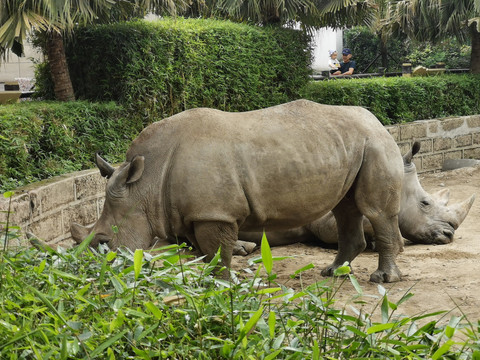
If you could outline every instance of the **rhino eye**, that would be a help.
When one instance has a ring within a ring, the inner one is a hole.
[[[430,202],[426,200],[422,200],[421,203],[423,206],[429,206],[430,204]]]

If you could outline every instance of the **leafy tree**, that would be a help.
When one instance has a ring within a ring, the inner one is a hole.
[[[461,41],[471,40],[472,49],[471,56],[470,69],[472,73],[480,73],[480,0],[399,0],[390,2],[392,3],[389,22],[392,26],[392,31],[401,31],[405,33],[410,37],[417,40],[423,41],[427,40],[436,42],[455,35]]]
[[[23,45],[26,41],[28,36],[34,32],[39,33],[44,40],[56,98],[63,101],[74,100],[74,93],[68,70],[63,41],[64,37],[72,34],[76,26],[93,23],[114,21],[135,16],[144,16],[147,11],[159,14],[175,12],[177,6],[185,5],[182,0],[51,0],[0,0],[0,54],[5,58],[5,53],[10,50],[19,56],[23,53]]]

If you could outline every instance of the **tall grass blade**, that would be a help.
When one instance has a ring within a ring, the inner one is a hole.
[[[140,274],[143,262],[143,250],[141,249],[136,249],[134,255],[134,270],[135,280],[138,280],[138,278]]]

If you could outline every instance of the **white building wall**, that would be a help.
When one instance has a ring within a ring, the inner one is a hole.
[[[25,56],[19,57],[9,51],[6,61],[0,60],[0,82],[10,82],[14,81],[19,78],[25,78],[34,79],[34,66],[32,58],[38,60],[42,59],[42,54],[37,52],[33,47],[28,44],[26,44],[24,48]]]
[[[330,28],[322,28],[314,32],[313,39],[313,55],[312,68],[315,74],[325,70],[329,70],[328,66],[329,56],[328,50],[336,50],[338,54],[339,61],[342,61],[341,54],[343,46],[343,31]]]

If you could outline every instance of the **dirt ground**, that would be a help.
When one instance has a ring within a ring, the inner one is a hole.
[[[400,306],[396,314],[409,316],[441,310],[452,310],[443,320],[448,321],[452,314],[458,316],[464,313],[470,321],[475,322],[480,318],[480,167],[470,167],[450,171],[420,175],[420,181],[425,190],[432,193],[445,188],[450,188],[450,203],[461,201],[476,193],[476,199],[468,215],[456,232],[453,243],[445,245],[407,245],[396,261],[403,274],[402,281],[392,284],[382,284],[389,292],[389,301],[398,301],[409,289],[415,295]],[[295,244],[286,246],[272,248],[273,256],[293,256],[293,258],[274,263],[274,270],[278,275],[278,281],[297,290],[323,279],[319,271],[333,261],[336,251],[305,244]],[[352,263],[355,274],[366,296],[362,298],[367,304],[363,305],[366,312],[372,313],[375,305],[380,299],[367,295],[380,295],[376,284],[369,282],[369,275],[376,270],[378,258],[376,252],[366,251],[358,256]],[[234,256],[233,267],[241,272],[248,267],[247,259],[260,256],[260,249],[246,257]],[[349,301],[356,293],[352,285],[348,284],[340,289],[339,298],[343,301]],[[289,279],[292,273],[310,263],[316,267],[303,273],[301,279]]]

